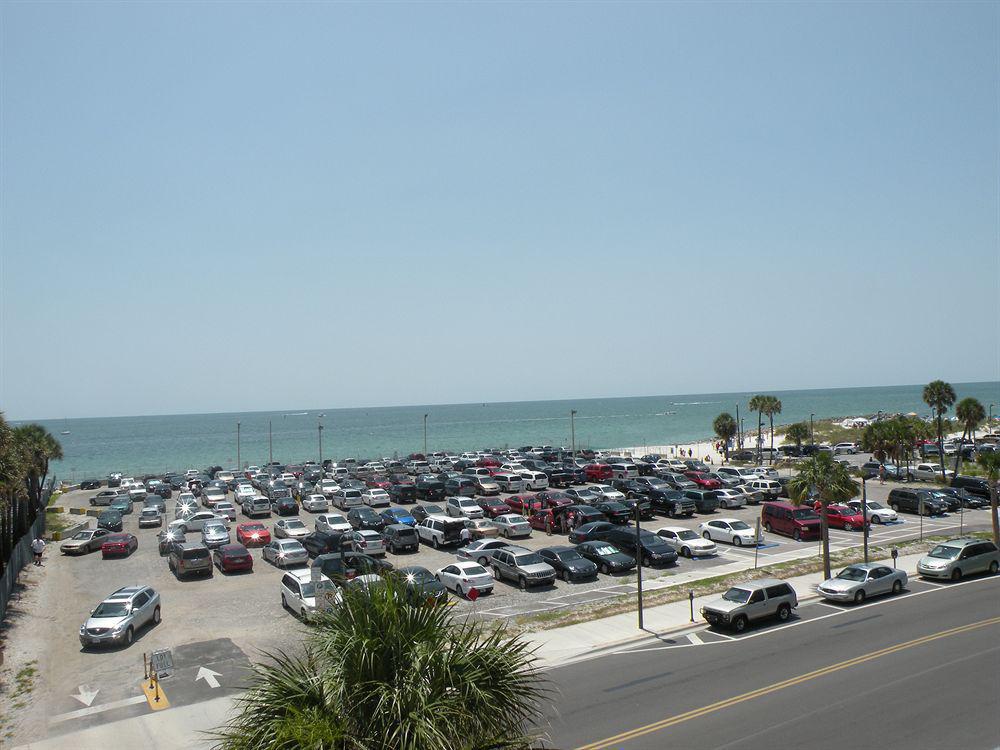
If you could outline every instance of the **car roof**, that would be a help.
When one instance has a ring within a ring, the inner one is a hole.
[[[787,583],[788,582],[772,578],[764,578],[738,583],[734,583],[732,587],[763,588]]]
[[[301,582],[306,582],[312,579],[312,568],[306,569],[295,569],[287,571],[286,574]]]

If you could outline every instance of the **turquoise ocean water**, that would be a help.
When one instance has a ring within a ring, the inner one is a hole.
[[[462,450],[539,444],[570,445],[570,409],[578,410],[575,419],[577,446],[607,448],[683,443],[712,436],[712,420],[723,410],[734,414],[738,403],[748,431],[756,424],[745,406],[752,393],[727,393],[525,402],[339,409],[329,408],[291,409],[287,411],[48,420],[42,423],[61,440],[66,458],[52,468],[60,479],[73,481],[85,477],[105,477],[111,470],[137,474],[219,465],[236,466],[238,421],[240,457],[242,464],[261,464],[269,460],[269,423],[274,458],[285,463],[319,458],[318,424],[322,423],[323,458],[400,456],[423,449],[423,414],[427,414],[427,450]],[[783,410],[776,423],[831,417],[861,416],[881,411],[929,413],[921,399],[922,385],[768,392],[782,400]],[[1000,382],[953,384],[959,399],[973,395],[1000,415]]]

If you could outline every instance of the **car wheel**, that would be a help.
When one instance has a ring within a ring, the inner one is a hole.
[[[494,579],[498,581],[502,581],[501,575],[498,569],[494,567],[492,570]]]
[[[158,625],[161,620],[161,611],[159,606],[155,606],[153,614],[152,621],[154,625]]]
[[[527,581],[525,577],[521,576],[520,576],[518,581],[519,587],[522,591],[527,589]]]
[[[733,545],[738,547],[742,546],[742,541],[740,537],[734,537],[733,540]]]
[[[782,603],[779,607],[777,611],[777,616],[778,620],[783,622],[788,620],[790,616],[791,612],[791,607],[786,603]]]
[[[770,523],[766,522],[764,525],[765,530],[769,533],[772,533],[772,528]]]
[[[720,500],[720,502],[719,507],[724,510],[727,510],[729,507],[727,501],[723,499],[724,500]]]
[[[129,646],[133,643],[134,639],[134,628],[130,625],[127,629],[125,633],[125,645]]]
[[[892,589],[892,594],[897,595],[901,593],[902,589],[902,585],[901,581],[896,580],[893,584]]]
[[[858,590],[854,597],[854,604],[862,604],[864,601],[866,596],[864,590]]]
[[[606,575],[610,575],[610,569],[608,565],[606,564],[602,564],[601,568],[601,572]]]
[[[286,597],[284,593],[282,593],[281,596],[281,604],[283,609],[288,610],[289,608]]]
[[[951,581],[959,581],[962,576],[962,572],[958,567],[951,573]]]
[[[485,557],[480,557],[477,562],[482,566],[485,567],[488,565],[488,559]]]
[[[704,539],[710,540],[711,538],[711,536],[709,532],[708,531],[704,531],[702,535]]]
[[[747,619],[745,615],[739,615],[732,623],[733,630],[738,633],[743,632],[746,628],[748,623]]]
[[[680,551],[682,556],[690,558],[692,556],[690,548],[686,547],[682,547],[681,551]]]
[[[890,506],[892,510],[898,513],[899,511],[899,507],[898,503],[891,503]]]
[[[569,575],[567,571],[563,570],[559,572],[559,576],[563,581],[568,582],[569,580]]]
[[[990,563],[989,570],[989,574],[996,574],[1000,568],[1000,564],[995,560]]]
[[[882,519],[878,516],[871,516],[869,520],[871,521],[869,522],[876,524],[880,524],[882,523]]]
[[[801,534],[800,532],[797,528],[793,533],[793,540],[798,541],[796,542],[801,541]]]
[[[435,550],[439,549],[440,545],[439,541],[437,537],[433,537],[435,538],[432,538],[432,546]]]

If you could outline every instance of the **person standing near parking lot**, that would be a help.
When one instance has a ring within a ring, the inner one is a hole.
[[[38,566],[42,566],[42,557],[46,544],[44,540],[39,537],[33,540],[30,545],[34,555],[34,565]]]
[[[885,482],[886,471],[884,465],[880,465],[878,473],[880,484],[884,484]]]
[[[460,540],[463,545],[468,544],[471,540],[471,532],[467,527],[463,527],[460,533]]]

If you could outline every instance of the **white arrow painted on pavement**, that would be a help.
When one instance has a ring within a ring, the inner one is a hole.
[[[210,688],[217,688],[221,685],[216,678],[222,676],[221,674],[205,667],[200,667],[197,673],[195,680],[203,679]]]
[[[71,697],[81,702],[85,706],[89,707],[93,702],[100,691],[100,689],[92,690],[89,685],[82,685],[78,687],[78,694],[72,695]]]

